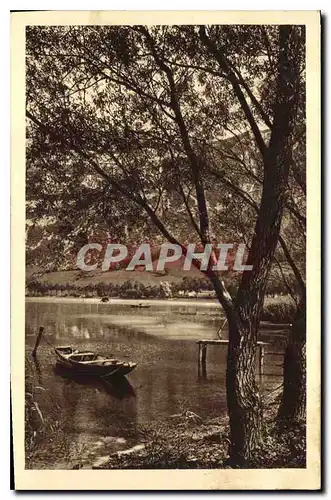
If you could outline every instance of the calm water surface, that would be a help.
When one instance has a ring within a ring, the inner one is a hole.
[[[131,307],[129,302],[123,303],[117,301],[104,304],[92,299],[63,301],[31,298],[26,301],[26,340],[27,362],[35,375],[39,386],[46,389],[52,398],[45,397],[41,404],[43,413],[56,411],[56,417],[61,424],[73,454],[84,447],[89,450],[86,460],[91,460],[91,455],[99,456],[137,444],[141,428],[188,409],[205,418],[218,415],[226,409],[225,380],[226,347],[208,346],[207,375],[202,377],[198,372],[196,340],[217,338],[217,330],[224,320],[218,305],[211,303],[205,304],[156,301],[147,309],[136,309]],[[52,344],[74,346],[137,362],[137,367],[119,387],[89,379],[75,379],[55,369],[55,359],[51,347],[43,340],[38,350],[38,363],[34,364],[30,356],[35,340],[35,335],[40,325],[44,325],[47,338]],[[265,375],[260,382],[267,391],[279,383],[281,357],[265,356]],[[274,325],[262,325],[259,339],[271,342],[270,351],[281,350],[287,328]],[[58,449],[56,455],[46,453],[40,463],[33,467],[54,468],[67,468],[70,461],[70,451]]]

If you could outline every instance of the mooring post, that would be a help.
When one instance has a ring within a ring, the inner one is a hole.
[[[207,344],[203,344],[202,346],[201,355],[201,362],[203,371],[206,371],[206,360],[207,348]]]
[[[261,377],[263,375],[264,355],[264,344],[261,343],[259,347],[259,373]]]
[[[36,357],[37,351],[37,349],[39,345],[44,329],[44,327],[42,326],[40,326],[38,334],[36,340],[35,346],[33,350],[32,355],[34,357]]]

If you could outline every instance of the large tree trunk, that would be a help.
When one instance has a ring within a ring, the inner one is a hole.
[[[286,200],[290,162],[292,157],[291,150],[291,138],[297,111],[299,64],[295,53],[299,36],[294,26],[279,26],[279,61],[271,130],[269,145],[265,144],[234,72],[222,52],[207,36],[204,28],[200,28],[200,35],[203,42],[215,57],[223,71],[227,72],[234,91],[249,123],[261,153],[264,165],[264,174],[262,195],[254,233],[246,265],[252,265],[252,270],[244,271],[234,306],[228,305],[221,292],[217,295],[226,312],[229,326],[229,340],[227,370],[227,399],[230,424],[230,462],[240,466],[248,465],[262,438],[262,411],[258,388],[255,379],[257,336],[263,305],[266,286],[271,264],[279,237],[284,205]]]
[[[227,397],[231,434],[230,460],[239,465],[244,465],[249,463],[262,438],[262,408],[255,376],[256,366],[255,359],[258,329],[262,311],[266,286],[272,261],[279,237],[284,206],[286,201],[291,152],[291,137],[293,130],[298,96],[296,92],[297,67],[294,54],[290,49],[294,30],[289,26],[281,26],[280,31],[280,51],[277,100],[275,105],[273,124],[269,144],[264,154],[264,175],[262,197],[254,234],[246,265],[252,265],[252,271],[244,271],[235,302],[234,313],[229,322],[229,343],[227,373]]]
[[[227,362],[227,402],[229,414],[231,439],[231,443],[229,451],[230,459],[230,463],[242,467],[249,463],[252,454],[261,443],[262,433],[262,414],[260,397],[255,377],[256,357],[255,358],[256,346],[254,339],[249,335],[249,331],[245,331],[244,327],[237,323],[229,324],[229,337],[230,339]]]
[[[278,423],[292,425],[295,423],[305,421],[306,417],[306,309],[305,298],[300,303],[291,329],[288,342],[285,353],[283,370],[284,376],[284,385],[282,398],[278,413]]]

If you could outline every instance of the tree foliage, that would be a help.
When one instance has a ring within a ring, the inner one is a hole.
[[[300,286],[304,290],[304,280],[293,255],[298,250],[290,236],[293,229],[304,238],[305,231],[304,200],[304,90],[305,34],[302,26],[108,26],[28,27],[27,32],[27,105],[28,133],[27,161],[28,217],[35,221],[49,216],[57,227],[59,244],[88,240],[91,230],[104,228],[109,238],[124,236],[132,241],[148,235],[150,240],[160,241],[160,236],[185,247],[185,242],[214,243],[230,238],[232,243],[246,238],[249,248],[248,263],[254,265],[251,273],[243,273],[236,298],[232,299],[219,274],[210,267],[206,273],[227,316],[229,324],[229,343],[227,388],[231,435],[231,455],[238,461],[247,460],[261,438],[261,404],[255,380],[255,347],[267,281],[278,243]]]

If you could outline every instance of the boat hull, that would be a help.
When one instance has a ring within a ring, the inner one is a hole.
[[[113,375],[119,371],[122,365],[110,367],[108,366],[102,367],[92,367],[88,365],[84,366],[78,363],[72,363],[69,361],[60,358],[59,358],[56,363],[67,369],[80,373],[93,376],[109,376]]]
[[[132,371],[133,371],[136,366],[137,366],[136,363],[124,363],[123,366],[118,369],[114,375],[119,376],[124,376],[128,374]]]
[[[65,368],[74,372],[91,376],[124,376],[132,371],[136,367],[136,363],[128,362],[124,362],[114,359],[108,359],[104,356],[101,356],[92,352],[90,353],[86,353],[73,350],[69,345],[65,347],[61,347],[55,348],[57,359],[57,364]]]

